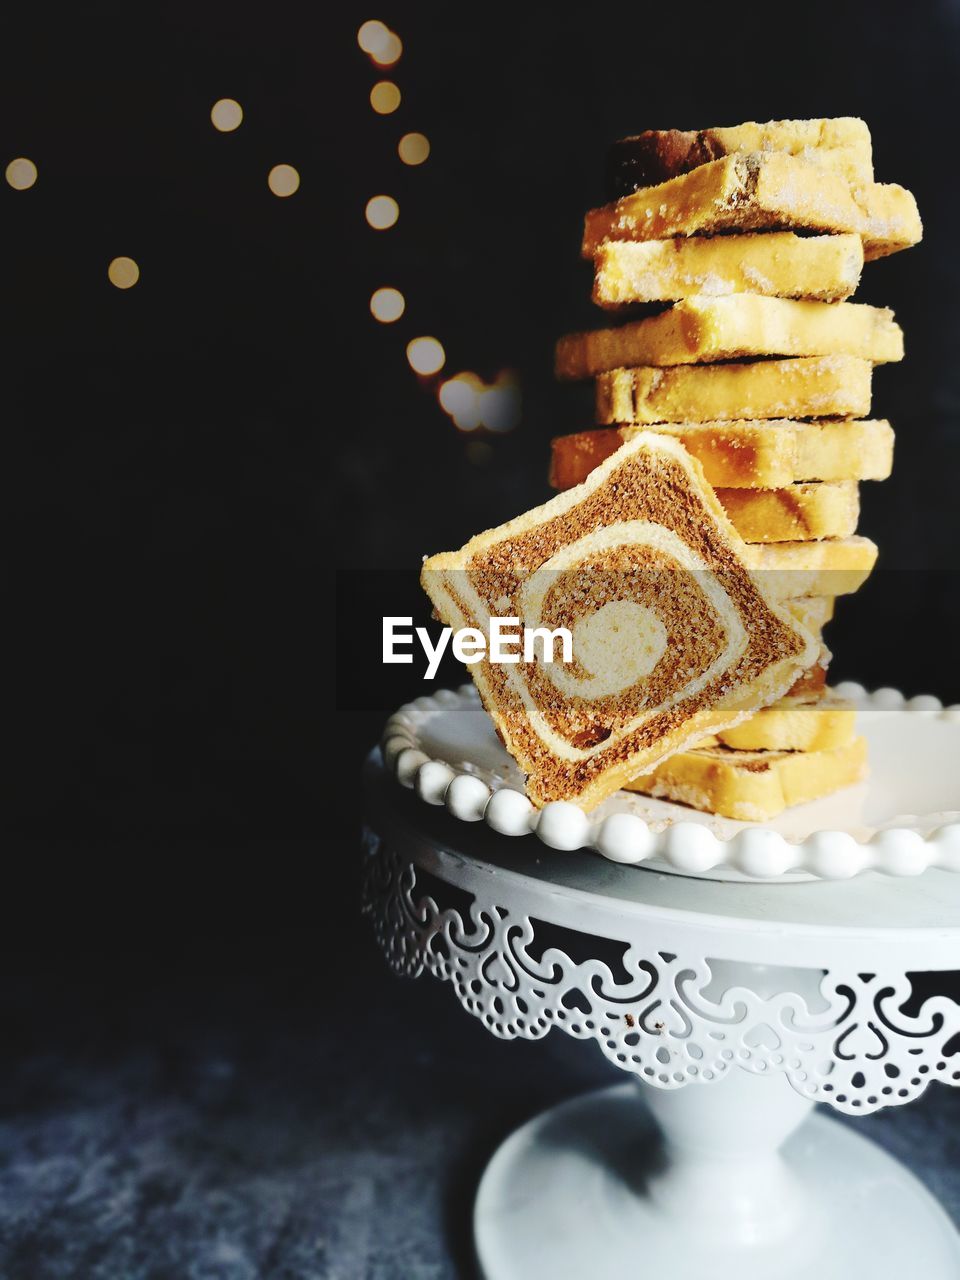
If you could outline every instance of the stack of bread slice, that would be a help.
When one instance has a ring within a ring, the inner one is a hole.
[[[870,417],[872,367],[903,358],[903,336],[890,311],[847,301],[858,285],[863,263],[919,242],[922,230],[915,200],[903,187],[874,182],[870,133],[860,119],[757,123],[699,132],[652,131],[614,145],[608,169],[612,203],[587,213],[582,251],[594,267],[593,300],[604,310],[623,313],[615,324],[560,339],[555,357],[558,377],[596,379],[596,429],[553,440],[551,483],[561,491],[582,483],[599,463],[644,434],[671,437],[698,461],[725,514],[748,548],[752,571],[820,645],[819,656],[782,699],[739,724],[671,757],[627,786],[733,818],[759,821],[857,780],[865,770],[865,743],[855,735],[853,711],[825,687],[829,654],[821,636],[838,596],[856,591],[873,569],[878,548],[857,533],[860,481],[886,479],[892,466],[893,433],[888,422]]]

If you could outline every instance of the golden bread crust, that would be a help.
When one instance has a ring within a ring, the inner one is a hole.
[[[784,605],[804,628],[812,633],[818,633],[833,619],[835,607],[835,598],[828,596],[820,597],[801,597],[784,601]]]
[[[872,142],[867,124],[859,118],[842,117],[830,119],[773,121],[764,123],[749,122],[739,125],[694,131],[670,130],[651,130],[617,141],[609,150],[607,161],[608,188],[614,199],[642,187],[658,183],[735,152],[784,151],[837,173],[858,186],[873,181]]]
[[[810,596],[836,596],[855,593],[871,573],[878,556],[878,548],[870,539],[857,535],[841,539],[754,544],[748,547],[749,559],[755,576],[761,580],[769,596],[779,601]]]
[[[659,314],[619,326],[564,336],[556,344],[555,373],[561,379],[582,379],[622,367],[691,365],[770,356],[797,357],[848,355],[876,364],[903,359],[903,335],[890,310],[861,304],[793,300],[742,293],[723,297],[697,295],[683,300]]]
[[[779,489],[716,489],[717,496],[741,537],[748,543],[794,542],[849,537],[855,533],[860,511],[858,488],[854,481],[831,483],[799,483]]]
[[[825,796],[866,777],[866,739],[857,736],[847,744],[816,751],[738,751],[722,746],[679,753],[646,775],[629,783],[627,789],[684,804],[736,820],[759,822],[770,820],[787,808]]]
[[[829,691],[809,695],[786,697],[759,712],[741,725],[720,732],[717,736],[721,744],[736,750],[817,751],[847,746],[854,740],[856,728],[856,714],[854,706]]]
[[[873,366],[867,361],[843,354],[802,358],[661,368],[646,366],[600,373],[596,380],[596,416],[598,424],[651,424],[663,422],[708,422],[731,419],[761,420],[787,418],[862,417],[870,411]]]
[[[802,481],[849,481],[887,479],[892,467],[894,435],[889,423],[881,420],[825,420],[808,422],[784,419],[762,422],[739,420],[702,423],[679,422],[658,424],[653,430],[678,438],[703,467],[707,480],[718,488],[776,489]],[[635,434],[648,428],[636,425],[595,429],[553,439],[549,483],[560,491],[582,482],[593,468]]]
[[[864,263],[862,238],[854,233],[810,236],[800,236],[788,230],[730,236],[695,236],[643,241],[607,240],[599,246],[594,258],[593,301],[603,309],[616,310],[630,304],[677,300],[697,294],[721,296],[739,293],[836,301],[849,297],[857,288]]]
[[[866,261],[908,248],[922,239],[922,225],[913,194],[896,184],[866,184],[854,188],[841,176],[799,157],[779,152],[737,153],[705,164],[655,186],[646,187],[586,214],[582,247],[583,257],[594,258],[601,244],[609,240],[660,240],[674,237],[740,231],[799,229],[821,232],[851,232],[861,236]]]

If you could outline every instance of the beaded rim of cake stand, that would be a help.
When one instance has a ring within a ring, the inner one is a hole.
[[[590,814],[568,801],[554,801],[538,810],[523,792],[505,781],[491,786],[468,760],[455,765],[425,753],[419,731],[427,719],[440,711],[480,709],[476,688],[470,683],[457,690],[441,690],[404,705],[388,719],[380,744],[385,764],[401,785],[414,791],[427,805],[440,806],[461,822],[482,822],[505,837],[533,834],[546,846],[560,850],[592,849],[615,863],[641,865],[655,861],[685,875],[708,875],[715,867],[729,868],[747,877],[766,880],[799,873],[825,879],[845,879],[871,869],[895,876],[915,876],[932,867],[960,872],[960,820],[949,820],[926,834],[915,826],[884,827],[862,841],[846,830],[820,830],[797,842],[759,824],[723,837],[697,821],[675,821],[653,825],[635,813]],[[843,682],[833,690],[861,710],[898,711],[960,723],[960,705],[945,707],[938,698],[925,694],[907,699],[900,691],[884,687],[870,692],[856,682]]]

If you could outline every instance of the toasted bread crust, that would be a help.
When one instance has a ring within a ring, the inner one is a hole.
[[[852,704],[827,691],[813,694],[787,697],[760,711],[743,724],[720,732],[717,736],[721,744],[736,750],[753,751],[818,751],[848,746],[855,737],[856,711]]]
[[[697,294],[720,296],[741,293],[832,301],[847,299],[858,286],[863,265],[863,243],[855,233],[803,236],[784,230],[731,236],[695,236],[646,241],[607,240],[599,246],[594,259],[593,301],[602,308],[616,310],[630,304],[678,300]]]
[[[823,232],[852,232],[861,236],[866,261],[908,248],[922,239],[922,227],[914,196],[896,184],[869,184],[853,189],[843,177],[800,158],[781,152],[736,153],[708,163],[658,185],[646,187],[585,215],[582,255],[593,259],[602,243],[609,240],[659,240],[679,236],[753,230],[802,229]]]
[[[586,378],[621,367],[690,365],[769,356],[790,357],[845,355],[877,363],[903,359],[903,335],[890,310],[852,303],[830,303],[773,298],[744,293],[722,297],[699,295],[682,300],[660,314],[612,328],[568,335],[557,341],[554,372],[561,379]]]
[[[627,789],[683,804],[737,820],[759,822],[770,820],[787,808],[825,796],[866,777],[866,739],[859,737],[844,745],[815,751],[737,751],[721,746],[679,753],[646,775],[629,782]]]
[[[804,628],[812,633],[817,634],[833,619],[835,607],[835,598],[828,596],[820,597],[800,597],[784,601],[784,605]]]
[[[857,186],[873,181],[872,145],[869,130],[863,120],[848,117],[831,119],[774,121],[761,124],[751,122],[736,126],[712,128],[698,131],[668,130],[651,130],[617,141],[609,150],[607,160],[607,187],[610,199],[616,199],[639,188],[659,183],[736,152],[784,151],[836,172]]]
[[[844,354],[808,358],[656,368],[648,366],[600,373],[596,381],[596,415],[598,424],[705,422],[733,419],[761,420],[787,418],[862,417],[870,411],[872,364]]]
[[[781,601],[810,596],[836,596],[855,593],[868,578],[877,560],[878,548],[870,539],[857,535],[841,539],[770,543],[749,546],[749,558],[755,577],[759,579],[770,597]]]
[[[718,488],[777,489],[802,481],[853,481],[886,479],[892,468],[894,435],[889,423],[881,420],[831,420],[811,422],[784,420],[761,422],[738,420],[707,423],[678,422],[658,424],[653,430],[676,437],[701,464],[708,481]],[[560,491],[582,482],[593,468],[635,434],[648,428],[634,425],[596,429],[553,439],[549,483]]]
[[[832,483],[800,483],[782,488],[758,490],[720,488],[716,490],[718,498],[741,537],[750,544],[804,541],[849,537],[855,533],[860,509],[857,484],[851,482]]]
[[[787,697],[803,697],[822,693],[826,687],[826,681],[830,658],[829,651],[824,651],[823,658],[807,671],[801,674],[787,692]]]

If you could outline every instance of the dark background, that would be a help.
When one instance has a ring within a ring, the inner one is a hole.
[[[628,7],[412,5],[376,8],[206,4],[34,6],[4,15],[0,161],[27,155],[40,169],[33,190],[0,189],[4,373],[0,461],[5,662],[2,793],[5,1114],[35,1157],[46,1124],[58,1159],[76,1136],[72,1106],[92,1108],[93,1155],[117,1161],[131,1108],[188,1098],[196,1136],[238,1107],[250,1118],[262,1083],[287,1127],[343,1091],[364,1056],[363,1089],[384,1088],[380,1117],[401,1115],[411,1094],[373,1071],[376,1016],[396,1035],[438,1006],[390,984],[355,913],[359,764],[390,709],[427,689],[416,668],[379,665],[381,615],[428,615],[415,580],[420,559],[545,499],[549,437],[590,426],[590,392],[552,383],[552,342],[563,331],[596,323],[578,247],[583,210],[601,201],[605,144],[644,127],[694,127],[752,119],[862,114],[873,130],[877,176],[915,191],[927,230],[921,247],[868,267],[858,299],[894,307],[907,335],[907,363],[877,370],[874,409],[897,427],[896,473],[886,485],[864,486],[862,530],[881,543],[882,567],[831,627],[835,674],[959,701],[956,478],[960,463],[955,160],[951,149],[960,53],[960,4]],[[404,359],[407,340],[435,334],[447,349],[447,372],[516,370],[523,387],[523,420],[511,434],[459,433]],[[48,1217],[17,1219],[6,1275],[182,1275],[173,1261],[141,1272],[93,1252],[61,1265],[59,1230],[84,1234],[54,1195]],[[378,73],[355,43],[358,23],[375,16],[400,32],[405,50],[396,68]],[[444,1098],[445,1134],[467,1117],[442,1090],[445,1057],[434,1044],[420,1085]],[[368,297],[381,284],[402,289],[408,310],[395,326],[373,321]],[[384,191],[400,201],[398,226],[377,234],[363,221],[366,199]],[[509,1059],[471,1026],[456,1052],[501,1073]],[[166,1193],[138,1185],[143,1218],[99,1226],[104,1241],[137,1232]],[[395,143],[409,129],[427,133],[433,149],[425,166],[404,168]],[[216,133],[208,110],[222,95],[239,99],[246,117],[235,134]],[[524,1095],[491,1119],[488,1137],[536,1107],[536,1071],[530,1066]],[[404,99],[395,115],[375,116],[367,95],[380,76],[397,81]],[[299,168],[301,190],[283,201],[267,191],[266,172],[279,161]],[[107,263],[121,253],[139,262],[141,282],[125,292],[108,284]],[[360,991],[369,1020],[353,1051],[341,1025]],[[99,1126],[96,1100],[106,1091],[120,1109],[117,1132]],[[196,1141],[183,1158],[186,1180],[203,1152],[220,1177],[219,1151]],[[225,1054],[248,1093],[209,1084]],[[316,1274],[275,1258],[263,1274]]]

